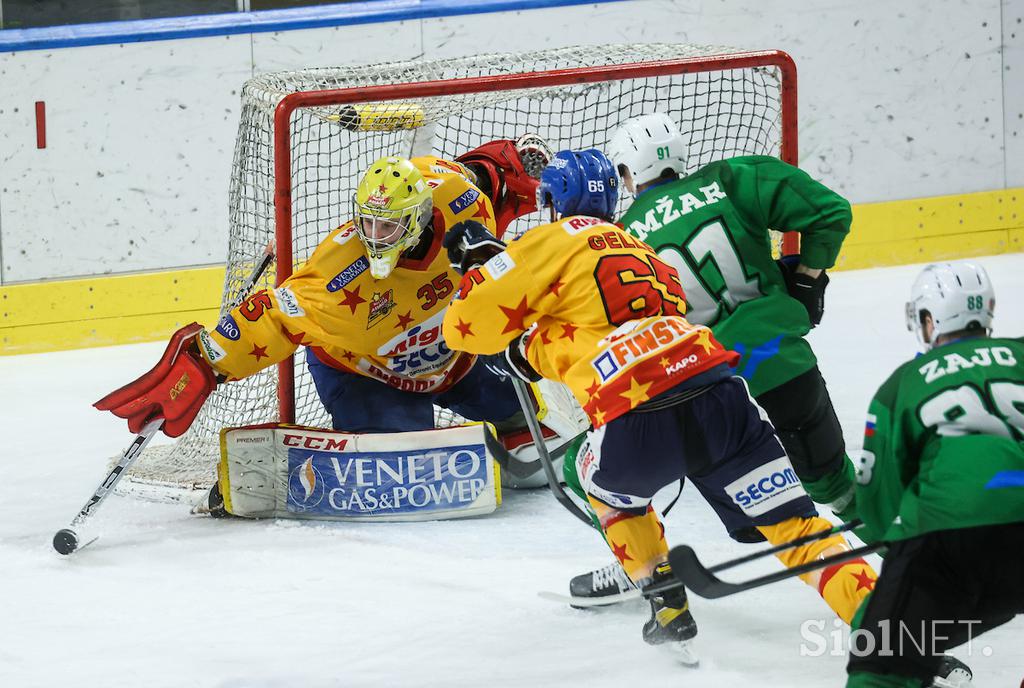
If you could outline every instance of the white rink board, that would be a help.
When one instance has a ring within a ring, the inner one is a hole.
[[[560,45],[663,41],[784,49],[792,54],[799,68],[801,164],[811,173],[860,203],[1024,186],[1024,23],[1024,0],[941,0],[895,8],[886,0],[841,0],[824,5],[791,0],[701,2],[697,0],[630,0],[602,4],[446,17],[280,32],[0,54],[0,283],[221,263],[226,255],[227,192],[242,82],[254,72],[546,48]],[[36,150],[33,102],[47,101],[48,148]]]
[[[565,590],[569,577],[610,561],[604,543],[565,512],[546,491],[504,492],[504,504],[488,518],[406,524],[240,522],[189,516],[185,505],[152,504],[115,496],[96,515],[102,539],[70,558],[61,558],[50,549],[50,537],[77,510],[104,473],[106,457],[118,453],[130,439],[122,421],[91,409],[89,403],[153,365],[163,345],[140,345],[0,358],[0,436],[4,437],[5,479],[0,482],[0,609],[5,631],[0,653],[0,685],[22,688],[71,688],[90,684],[112,688],[305,688],[406,687],[643,686],[817,688],[843,685],[843,656],[801,657],[801,624],[820,619],[831,633],[832,617],[814,591],[795,580],[721,600],[691,599],[699,627],[700,670],[683,669],[639,639],[647,609],[639,604],[598,612],[577,611],[537,598],[537,590]],[[811,337],[851,447],[859,447],[867,401],[884,378],[915,351],[915,339],[903,328],[903,304],[917,266],[836,273],[828,290],[825,320]],[[670,543],[688,542],[711,564],[752,550],[730,540],[691,486],[666,521]],[[977,639],[972,658],[955,651],[975,669],[977,687],[1016,686],[1024,674],[1024,618]],[[1024,335],[1024,304],[1011,296],[1024,293],[1020,255],[983,258],[997,290],[996,335]],[[777,570],[779,564],[768,561],[759,570]]]

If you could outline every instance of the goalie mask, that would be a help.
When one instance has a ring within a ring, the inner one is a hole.
[[[418,169],[407,158],[387,157],[374,162],[361,179],[353,199],[353,224],[367,252],[373,279],[383,279],[392,272],[402,252],[415,245],[432,216],[432,193]]]
[[[677,124],[664,113],[655,113],[628,120],[616,130],[607,148],[608,156],[615,165],[620,175],[624,176],[627,169],[635,188],[658,180],[667,169],[679,175],[686,174],[686,145]]]
[[[954,332],[978,327],[988,333],[991,329],[995,299],[991,282],[984,268],[973,260],[960,262],[932,264],[925,267],[913,284],[910,301],[906,303],[906,321],[908,330],[913,331],[925,350],[931,349],[937,337]],[[925,315],[932,317],[933,329],[929,338],[923,327]]]

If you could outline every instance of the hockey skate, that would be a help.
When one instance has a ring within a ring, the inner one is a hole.
[[[698,631],[696,623],[690,611],[686,591],[682,586],[650,599],[651,607],[651,618],[644,624],[642,635],[645,642],[652,645],[664,645],[674,656],[679,663],[689,667],[698,667],[699,660],[692,642]],[[652,583],[659,583],[672,578],[671,570],[666,562],[656,568]]]
[[[633,589],[636,587],[616,560],[609,564],[593,571],[573,577],[570,582],[570,594],[576,597],[598,598],[622,593]],[[613,601],[608,604],[615,604]]]
[[[931,688],[972,688],[973,684],[972,681],[973,675],[969,667],[961,661],[950,655],[944,655],[942,662],[937,675],[934,679]]]

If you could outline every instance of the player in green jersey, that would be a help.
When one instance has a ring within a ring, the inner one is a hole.
[[[768,415],[804,487],[814,502],[828,505],[844,520],[855,516],[853,466],[846,454],[842,432],[811,347],[803,337],[822,319],[827,268],[832,267],[851,224],[851,205],[842,197],[797,168],[769,156],[745,156],[714,162],[687,176],[686,143],[677,126],[663,113],[628,120],[614,135],[607,151],[636,199],[620,220],[625,229],[654,248],[660,258],[678,271],[687,302],[687,320],[708,325],[726,348],[737,351],[742,357],[736,372],[745,378],[752,396]],[[601,569],[575,577],[569,585],[574,596],[602,596],[628,590],[628,581],[615,562]],[[801,233],[800,256],[777,262],[772,255],[770,229]],[[567,484],[581,495],[572,451],[563,463]],[[759,541],[757,532],[748,541]]]
[[[880,388],[870,404],[861,459],[857,471],[857,502],[865,539],[891,541],[876,588],[859,612],[859,629],[872,637],[854,644],[848,666],[848,688],[908,687],[925,685],[942,660],[942,651],[966,642],[1024,612],[1024,478],[1024,339],[990,338],[994,299],[990,280],[980,264],[966,261],[927,266],[915,282],[907,308],[908,328],[915,331],[927,352],[899,367]],[[959,686],[951,675],[943,685]]]

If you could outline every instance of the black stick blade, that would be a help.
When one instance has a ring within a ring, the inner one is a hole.
[[[76,533],[70,529],[67,528],[59,530],[54,536],[53,541],[53,546],[56,551],[63,555],[69,555],[76,551],[78,547],[79,541]]]
[[[676,578],[682,582],[685,588],[702,597],[710,599],[714,599],[728,595],[732,592],[730,585],[721,581],[700,562],[692,547],[685,545],[679,545],[671,549],[669,553],[669,561],[672,571]]]

